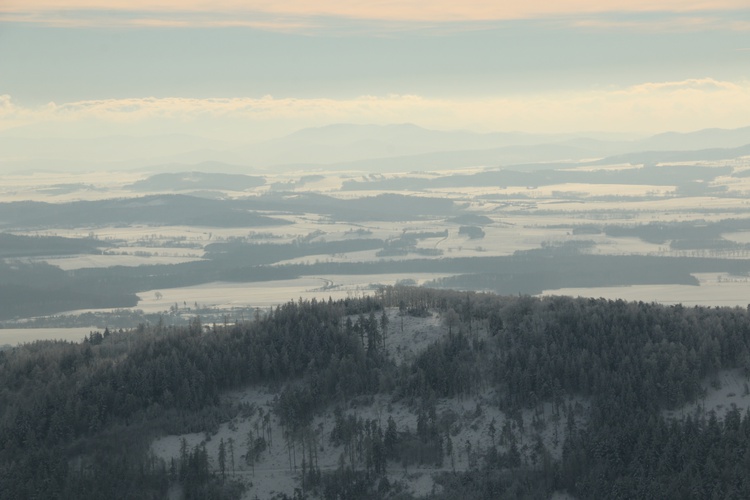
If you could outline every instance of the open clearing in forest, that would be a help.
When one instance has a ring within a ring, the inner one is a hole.
[[[701,383],[703,395],[693,402],[687,404],[680,408],[663,412],[665,416],[678,419],[683,417],[701,415],[707,418],[713,411],[718,419],[723,420],[727,412],[733,408],[737,408],[743,417],[750,408],[750,378],[743,374],[742,370],[723,370]]]
[[[293,452],[287,447],[278,418],[273,411],[274,401],[278,394],[267,387],[251,387],[224,395],[229,401],[246,405],[246,413],[220,425],[216,433],[199,433],[165,436],[155,440],[150,449],[168,463],[179,456],[183,438],[189,450],[204,443],[212,469],[219,471],[218,459],[220,442],[234,441],[234,475],[248,486],[244,499],[269,498],[278,492],[292,496],[301,481],[301,451],[298,444]],[[507,451],[507,445],[501,445],[501,432],[507,421],[518,439],[518,450],[531,462],[541,459],[534,447],[540,441],[554,458],[560,458],[565,435],[565,416],[554,412],[552,403],[544,403],[535,410],[524,410],[512,419],[498,409],[495,391],[478,389],[476,394],[459,398],[439,399],[436,404],[437,419],[451,421],[450,432],[454,456],[444,456],[442,466],[410,464],[406,467],[391,461],[387,467],[387,475],[390,482],[401,481],[414,496],[428,495],[436,486],[432,475],[441,471],[468,470],[475,459],[479,463],[493,439],[501,451]],[[343,460],[347,464],[343,446],[332,446],[330,438],[335,422],[334,410],[338,405],[344,416],[353,415],[364,420],[377,420],[381,428],[385,429],[389,416],[393,418],[399,432],[416,430],[418,405],[383,394],[372,396],[361,396],[329,406],[317,415],[310,427],[316,433],[318,465],[322,472],[337,470]],[[447,328],[437,312],[422,318],[403,316],[403,330],[397,308],[388,310],[389,321],[387,349],[396,362],[407,362],[429,345],[448,334]],[[244,461],[249,435],[252,440],[263,433],[263,417],[270,414],[271,444],[253,468]],[[588,415],[588,403],[582,399],[565,398],[562,404],[573,412],[573,419],[579,427],[585,423]],[[542,427],[533,428],[534,413],[545,422]],[[227,450],[226,469],[230,473],[232,460]],[[494,436],[490,430],[491,423],[496,430]],[[364,464],[358,463],[357,468],[364,468]],[[523,422],[523,431],[520,426],[519,417]]]

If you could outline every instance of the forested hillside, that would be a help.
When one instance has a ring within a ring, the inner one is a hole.
[[[745,309],[695,308],[591,299],[514,297],[388,286],[372,297],[339,301],[289,303],[235,325],[203,325],[198,317],[188,327],[142,326],[133,331],[93,332],[84,343],[38,342],[0,352],[0,488],[3,498],[165,498],[169,492],[191,498],[253,498],[253,488],[228,472],[227,458],[209,456],[204,446],[184,447],[176,460],[166,461],[154,455],[148,444],[159,435],[204,431],[208,437],[224,422],[250,410],[223,397],[230,390],[263,385],[277,392],[271,425],[281,425],[290,448],[296,443],[303,451],[298,498],[410,498],[410,494],[387,476],[389,468],[427,463],[442,469],[434,478],[437,486],[427,498],[548,498],[554,491],[565,491],[577,498],[750,498],[750,417],[735,409],[722,416],[699,414],[668,420],[663,411],[702,397],[701,381],[727,368],[750,371],[750,314]],[[483,392],[494,393],[493,405],[509,418],[490,429],[492,440],[466,451],[468,467],[456,467],[456,420],[436,410],[439,402]],[[408,406],[416,416],[416,429],[397,428],[389,419],[365,421],[338,410],[329,435],[316,435],[312,417],[331,407],[347,408],[356,397],[376,395]],[[404,317],[438,315],[446,332],[414,357],[397,358],[388,346],[399,326],[384,311]],[[335,471],[318,467],[310,436],[347,450],[346,458]],[[536,436],[547,426],[561,427],[562,453],[558,457]],[[241,453],[259,461],[267,444],[265,434]],[[588,402],[585,423],[575,419],[570,397]],[[520,413],[534,411],[533,425],[526,427]],[[531,450],[521,444],[529,439],[538,443]]]

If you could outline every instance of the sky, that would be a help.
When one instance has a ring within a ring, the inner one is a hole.
[[[26,137],[93,137],[111,134],[192,134],[214,139],[260,141],[306,127],[338,123],[413,123],[427,128],[546,133],[597,131],[642,134],[718,127],[735,128],[750,125],[750,2],[746,0],[405,0],[148,0],[0,0],[0,135]]]

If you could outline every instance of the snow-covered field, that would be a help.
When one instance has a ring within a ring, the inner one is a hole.
[[[214,471],[218,469],[219,445],[233,440],[234,468],[230,473],[232,458],[227,454],[227,472],[247,485],[244,499],[269,498],[277,493],[293,494],[301,479],[301,461],[299,446],[295,456],[289,452],[273,409],[275,393],[266,387],[250,387],[226,395],[234,403],[245,403],[253,409],[250,416],[241,416],[220,425],[218,432],[164,436],[154,441],[151,448],[157,456],[168,462],[179,457],[183,438],[189,449],[204,443]],[[533,429],[532,424],[534,410],[522,411],[523,430],[497,407],[496,396],[492,390],[481,390],[475,394],[459,398],[439,400],[436,405],[437,418],[452,420],[450,431],[453,447],[453,457],[445,456],[441,467],[412,465],[406,466],[392,462],[388,463],[387,474],[390,482],[401,481],[415,497],[429,494],[436,486],[432,475],[440,471],[466,470],[475,459],[478,464],[490,444],[497,443],[503,452],[508,447],[500,444],[501,430],[508,419],[518,440],[518,449],[527,460],[534,461],[534,445],[539,439],[555,458],[561,457],[565,423],[564,419],[553,414],[553,406],[550,402],[540,406],[537,416],[546,422],[542,428]],[[447,333],[447,328],[437,313],[425,318],[404,317],[403,329],[396,309],[389,309],[390,325],[387,347],[398,363],[419,352]],[[393,400],[389,395],[377,395],[339,403],[345,414],[368,420],[377,420],[384,429],[389,417],[393,418],[398,430],[415,432],[417,422],[416,409],[408,406],[405,401]],[[336,470],[344,458],[344,448],[331,445],[330,436],[335,422],[334,407],[328,407],[316,417],[310,427],[317,436],[318,464],[322,472]],[[248,437],[254,438],[261,432],[263,415],[270,415],[272,444],[253,467],[245,463]],[[579,427],[586,421],[589,403],[581,399],[567,398],[564,405],[575,408],[574,419]],[[492,423],[495,429],[494,436],[490,429]]]
[[[750,303],[750,278],[732,276],[725,273],[695,273],[701,286],[679,285],[642,285],[584,288],[565,288],[544,291],[541,295],[561,295],[613,299],[622,299],[628,301],[654,302],[664,304],[682,304],[688,306],[700,305],[707,306],[747,307]]]
[[[0,329],[0,346],[5,345],[14,345],[33,342],[39,340],[61,340],[75,342],[80,342],[93,331],[101,331],[95,327],[79,327],[77,328],[32,328],[26,329],[20,328]]]
[[[67,257],[59,257],[42,259],[47,263],[66,271],[87,268],[105,268],[115,266],[123,266],[134,267],[142,265],[176,264],[200,260],[198,252],[185,251],[185,255],[164,255],[160,249],[153,249],[159,255],[148,255],[150,256],[127,254],[85,254]],[[189,253],[195,253],[190,256]]]
[[[213,282],[195,286],[147,291],[138,294],[139,302],[134,308],[148,313],[166,311],[174,304],[192,304],[196,302],[200,305],[221,308],[227,308],[243,306],[260,307],[274,306],[293,300],[328,300],[329,297],[335,300],[351,297],[358,297],[370,293],[380,285],[393,285],[406,278],[415,280],[416,285],[448,275],[437,273],[416,273],[410,275],[394,274],[364,275],[343,275],[312,277],[303,277],[295,279],[247,283]]]
[[[31,230],[24,234],[99,238],[103,243],[104,254],[46,258],[46,262],[66,270],[124,265],[174,264],[204,258],[204,246],[231,238],[247,238],[252,241],[287,243],[297,238],[310,236],[313,241],[333,241],[358,237],[392,239],[409,232],[448,232],[448,237],[419,240],[418,248],[438,250],[442,253],[428,258],[414,254],[384,259],[480,257],[509,255],[550,243],[556,244],[578,240],[591,240],[596,244],[591,253],[613,255],[682,255],[669,249],[669,244],[650,244],[635,238],[611,238],[603,234],[573,235],[572,228],[577,225],[638,224],[659,221],[716,220],[738,216],[736,211],[750,208],[750,201],[740,193],[750,178],[728,178],[722,180],[737,196],[699,196],[685,197],[665,196],[671,186],[587,184],[565,184],[529,189],[525,186],[462,188],[416,192],[412,194],[450,198],[469,213],[487,216],[492,222],[483,226],[485,237],[473,240],[458,234],[459,225],[446,216],[401,222],[369,221],[354,223],[333,221],[324,215],[299,213],[282,215],[294,224],[257,229],[174,226],[90,227]],[[377,284],[393,284],[402,279],[413,279],[419,284],[442,275],[319,276],[260,283],[212,283],[191,287],[140,292],[138,308],[148,312],[164,312],[177,302],[229,308],[236,306],[267,306],[299,299],[335,299],[365,293]],[[4,176],[0,191],[4,201],[19,199],[56,202],[142,195],[128,190],[127,185],[150,175],[145,170],[120,173],[102,172],[79,174],[52,173]],[[747,305],[750,301],[750,286],[734,277],[707,275],[701,278],[701,286],[659,285],[548,290],[544,294],[562,294],[702,305]],[[346,199],[383,194],[387,191],[340,191],[342,181],[362,178],[362,172],[319,172],[323,178],[304,184],[294,183],[309,172],[267,172],[263,172],[267,185],[242,193],[243,196],[266,193],[275,184],[293,192],[319,193]],[[372,251],[305,256],[282,263],[343,262],[367,262],[381,259]],[[389,174],[385,177],[434,177],[482,172],[481,167],[417,173]],[[89,184],[98,189],[84,189],[56,195],[55,186]],[[749,244],[750,231],[726,234],[726,239]],[[590,167],[595,170],[630,168],[631,164]],[[560,193],[575,193],[579,200],[562,200]],[[749,163],[737,159],[731,166],[744,169]],[[736,252],[726,258],[748,258],[740,252]],[[726,166],[728,162],[715,162],[716,166]],[[648,200],[641,199],[646,195],[657,196]],[[228,191],[226,196],[239,196]]]

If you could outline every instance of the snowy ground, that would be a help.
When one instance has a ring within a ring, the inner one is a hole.
[[[153,442],[152,448],[156,455],[168,461],[179,456],[181,442],[184,438],[189,448],[205,443],[213,468],[218,469],[219,444],[234,441],[234,476],[248,485],[245,499],[266,498],[280,492],[291,494],[300,485],[301,461],[298,448],[296,460],[290,455],[273,409],[275,394],[266,387],[251,387],[225,396],[236,403],[244,403],[253,409],[248,414],[222,424],[215,435],[203,433],[163,437]],[[436,407],[437,418],[452,420],[450,431],[454,456],[444,458],[443,467],[409,465],[406,469],[399,463],[388,463],[387,475],[390,481],[402,481],[415,496],[423,496],[437,487],[432,476],[435,472],[468,469],[471,460],[481,464],[483,454],[494,440],[502,451],[508,447],[500,446],[500,433],[508,417],[498,409],[494,392],[488,389],[467,397],[438,400]],[[387,348],[397,361],[406,360],[442,336],[447,335],[447,329],[436,313],[426,318],[404,317],[403,331],[397,309],[389,311],[390,324]],[[522,411],[523,431],[519,429],[517,420],[513,419],[512,427],[518,439],[518,448],[528,461],[533,461],[534,445],[540,439],[553,457],[560,458],[564,436],[565,417],[553,417],[553,404],[547,403],[537,408],[537,417],[542,416],[545,424],[534,429],[532,425],[534,410]],[[399,431],[416,430],[416,409],[409,407],[405,401],[395,401],[388,394],[352,399],[344,404],[344,414],[371,420],[376,418],[384,429],[389,417],[393,418]],[[344,450],[331,444],[330,437],[334,422],[334,407],[329,407],[315,418],[311,426],[318,436],[318,461],[321,471],[331,471],[339,467]],[[263,432],[263,416],[271,414],[271,445],[254,468],[244,462],[248,436],[255,437]],[[588,402],[568,397],[563,404],[574,408],[576,425],[584,424],[588,411]],[[496,430],[494,438],[489,428],[492,422]],[[227,471],[231,468],[231,457],[227,457]]]
[[[139,304],[133,308],[151,312],[167,311],[174,302],[192,304],[196,302],[202,305],[221,308],[228,308],[240,306],[267,307],[301,299],[308,300],[328,300],[329,297],[335,300],[362,296],[373,292],[380,285],[392,285],[405,278],[413,279],[416,284],[421,284],[427,281],[444,277],[449,275],[438,273],[416,273],[411,275],[396,274],[312,276],[293,279],[247,283],[215,282],[194,286],[146,291],[138,294]]]
[[[93,327],[61,328],[20,328],[0,329],[0,346],[7,345],[14,345],[33,342],[39,340],[62,340],[74,342],[80,342],[93,331],[100,331],[100,328]]]
[[[190,449],[204,443],[214,470],[218,470],[219,445],[222,439],[227,447],[229,440],[233,440],[235,470],[231,473],[247,485],[246,499],[267,498],[281,492],[292,495],[295,487],[300,486],[301,460],[299,448],[296,458],[291,458],[276,416],[272,413],[274,394],[265,388],[249,388],[244,391],[233,393],[229,398],[251,405],[255,410],[250,417],[238,417],[221,425],[216,434],[199,433],[163,437],[152,443],[152,449],[157,456],[168,461],[178,458],[183,438]],[[432,476],[436,472],[467,469],[471,460],[481,464],[483,456],[493,439],[489,429],[492,421],[497,430],[495,439],[501,451],[508,449],[499,445],[499,435],[507,416],[497,409],[492,392],[486,391],[477,395],[460,399],[439,400],[437,407],[438,418],[451,414],[456,418],[452,427],[453,459],[446,456],[442,467],[410,465],[405,469],[401,464],[390,462],[386,471],[390,481],[402,481],[415,496],[427,495],[436,486]],[[514,420],[514,429],[519,438],[519,449],[528,461],[532,461],[533,448],[538,436],[555,459],[560,457],[565,432],[563,418],[556,422],[552,415],[552,404],[544,404],[543,413],[547,423],[544,429],[536,430],[532,428],[532,410],[523,411],[524,433],[520,433]],[[385,395],[379,395],[372,398],[360,398],[364,403],[351,402],[345,413],[369,420],[378,419],[384,428],[389,417],[393,417],[399,431],[415,430],[417,418],[413,410],[402,402],[395,402]],[[329,408],[323,414],[316,417],[311,427],[318,435],[318,463],[321,471],[331,471],[338,468],[344,453],[343,447],[333,447],[329,441],[334,422],[333,408]],[[253,468],[244,462],[244,456],[248,448],[248,436],[255,437],[262,429],[262,416],[271,412],[272,444]],[[576,418],[579,426],[583,424],[588,407],[583,401],[567,400],[578,408]],[[231,457],[227,457],[227,471],[231,470]]]
[[[742,416],[750,407],[750,378],[746,377],[740,370],[724,370],[715,376],[701,383],[705,395],[696,401],[676,410],[664,412],[666,416],[680,418],[690,415],[701,415],[707,416],[713,411],[719,419],[723,418],[728,411],[734,407],[738,408]]]

